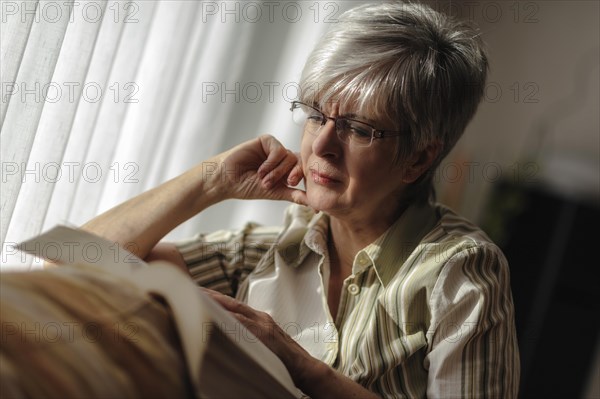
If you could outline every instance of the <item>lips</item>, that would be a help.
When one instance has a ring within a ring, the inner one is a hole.
[[[340,181],[333,177],[333,176],[318,170],[314,169],[310,169],[311,177],[313,181],[314,182],[320,184],[326,185],[333,184],[341,182]]]

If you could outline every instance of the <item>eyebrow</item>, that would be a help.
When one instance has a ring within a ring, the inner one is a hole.
[[[376,121],[370,118],[366,117],[362,115],[359,115],[355,113],[347,113],[339,116],[346,118],[353,119],[354,119],[358,121],[363,121],[370,124],[374,124],[377,123]]]
[[[340,114],[339,117],[340,117],[357,120],[358,121],[362,121],[370,124],[374,124],[378,122],[374,120],[363,115],[360,115],[353,112],[348,113]],[[323,113],[325,113],[325,112],[320,104],[315,101],[312,101],[312,102],[308,104],[310,105],[318,110]]]

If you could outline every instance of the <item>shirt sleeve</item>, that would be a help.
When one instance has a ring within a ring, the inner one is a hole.
[[[432,312],[431,327],[428,333],[430,350],[425,360],[425,366],[429,368],[427,396],[437,398],[517,398],[520,367],[508,266],[506,259],[496,245],[487,243],[465,249],[452,256],[443,268],[430,296],[430,304]]]
[[[192,278],[196,284],[235,297],[239,285],[256,266],[262,257],[275,242],[280,231],[281,227],[264,227],[253,223],[249,223],[239,230],[222,230],[209,234],[199,234],[190,239],[174,243],[185,261]]]

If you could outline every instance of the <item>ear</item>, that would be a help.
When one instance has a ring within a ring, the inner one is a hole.
[[[440,143],[436,141],[427,145],[425,148],[415,153],[404,162],[402,164],[404,168],[402,181],[407,184],[411,184],[419,178],[424,173],[428,170],[436,159],[441,149]]]

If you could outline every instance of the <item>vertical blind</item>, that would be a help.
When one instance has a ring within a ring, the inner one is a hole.
[[[15,252],[13,245],[59,223],[79,225],[107,209],[178,174],[222,150],[263,133],[273,134],[292,149],[298,149],[299,133],[290,121],[287,103],[297,96],[298,78],[305,59],[324,29],[354,2],[133,1],[122,0],[58,1],[39,0],[13,1],[1,0],[1,76],[0,130],[2,174],[1,211],[2,268],[30,269],[33,259]],[[263,201],[227,201],[185,223],[166,238],[177,239],[202,231],[238,227],[250,219],[264,223],[279,223],[286,204]]]

